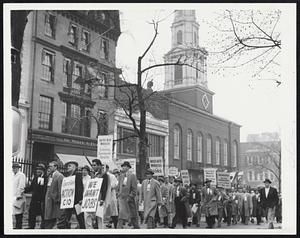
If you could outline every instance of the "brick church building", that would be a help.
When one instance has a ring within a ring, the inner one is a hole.
[[[164,57],[165,63],[176,62],[180,56],[183,60],[186,56],[193,67],[176,65],[167,66],[165,70],[165,88],[161,92],[171,99],[168,108],[169,130],[169,165],[177,167],[179,170],[184,169],[188,169],[192,182],[203,182],[203,168],[217,168],[221,170],[233,171],[237,170],[240,152],[240,125],[228,120],[218,117],[213,114],[213,97],[214,93],[208,88],[207,79],[207,66],[206,62],[208,54],[205,48],[199,46],[199,25],[196,20],[195,14],[195,10],[176,10],[174,21],[171,27],[172,33],[172,48]]]

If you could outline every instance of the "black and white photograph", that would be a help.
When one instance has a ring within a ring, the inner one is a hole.
[[[4,39],[4,201],[4,234],[187,234],[296,234],[296,3],[188,3],[84,3],[62,4],[5,3],[3,12]]]

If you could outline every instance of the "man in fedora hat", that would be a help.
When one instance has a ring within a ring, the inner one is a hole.
[[[78,171],[78,163],[75,161],[67,161],[69,162],[65,163],[65,167],[67,168],[67,177],[75,176],[75,191],[74,204],[72,208],[69,208],[63,209],[63,226],[62,228],[66,229],[70,229],[71,227],[70,221],[72,216],[73,211],[74,212],[76,216],[79,226],[80,229],[85,229],[84,214],[84,213],[80,212],[82,213],[77,214],[75,207],[77,205],[81,205],[83,197],[83,187],[82,176]]]
[[[131,222],[131,225],[132,223],[134,229],[138,229],[140,228],[138,222],[138,210],[136,202],[137,190],[137,180],[136,175],[130,172],[129,170],[131,167],[130,163],[126,160],[121,166],[122,170],[122,173],[119,177],[117,189],[117,197],[119,205],[119,212],[117,228],[122,230],[125,223],[126,222]]]
[[[38,164],[35,169],[35,175],[30,185],[30,186],[25,189],[26,192],[32,192],[31,203],[30,201],[29,212],[28,221],[29,229],[34,229],[36,224],[36,216],[41,216],[41,229],[44,229],[44,209],[45,197],[47,186],[47,178],[45,173],[46,168],[44,164]]]
[[[13,183],[13,215],[15,216],[16,222],[15,229],[22,229],[22,226],[23,214],[25,210],[25,202],[26,200],[24,194],[26,179],[26,178],[25,174],[20,171],[21,165],[18,163],[13,163],[12,167],[13,173],[13,179],[12,177]]]
[[[203,202],[204,209],[205,213],[207,226],[206,228],[213,228],[213,225],[214,227],[216,217],[218,214],[216,199],[217,194],[215,188],[211,187],[211,184],[212,180],[206,178],[205,185],[202,190]]]
[[[162,203],[161,193],[160,188],[159,182],[155,179],[153,177],[154,172],[150,169],[147,169],[145,175],[146,175],[146,179],[142,182],[141,197],[140,201],[144,204],[144,218],[145,222],[147,225],[147,229],[154,229],[155,227],[155,216],[157,208],[159,208]]]
[[[260,199],[263,210],[264,209],[268,223],[268,228],[270,229],[274,229],[274,225],[273,224],[275,217],[275,210],[276,206],[278,203],[278,196],[277,189],[274,188],[269,185],[271,185],[271,181],[267,178],[264,180],[265,188],[260,189]]]

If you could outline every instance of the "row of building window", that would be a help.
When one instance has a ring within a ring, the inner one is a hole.
[[[45,15],[45,22],[44,31],[45,35],[51,37],[51,38],[55,38],[56,18],[56,16],[50,12],[46,12]],[[74,23],[70,23],[69,28],[67,33],[68,35],[68,40],[69,44],[76,48],[78,47],[79,43],[79,33],[80,31],[78,26]],[[82,29],[81,34],[81,42],[79,50],[86,51],[84,52],[89,52],[90,50],[91,39],[90,38],[90,33],[87,29]],[[108,60],[109,58],[109,42],[107,39],[101,38],[100,41],[100,57],[105,59]]]
[[[85,71],[85,66],[82,64],[70,58],[64,58],[63,63],[63,86],[66,87],[72,88],[74,93],[79,94],[83,92],[89,95],[91,92],[91,86],[87,84],[83,83],[85,78],[87,78]],[[43,49],[42,54],[42,80],[50,82],[54,82],[55,57],[55,54],[49,50]],[[99,98],[107,98],[108,96],[108,80],[108,74],[105,72],[97,72],[95,77],[97,82],[93,87],[97,87],[99,89],[97,93],[99,96]],[[89,76],[92,77],[94,76]]]
[[[271,158],[270,156],[256,155],[254,156],[246,156],[247,161],[248,165],[259,164],[267,164],[271,163]]]
[[[120,127],[118,127],[117,130],[117,137],[119,141],[118,142],[117,150],[119,154],[131,155],[135,156],[137,155],[138,147],[138,138],[137,138],[132,130]],[[149,157],[164,156],[164,145],[165,137],[157,135],[151,134],[147,134],[149,148],[148,149],[148,155]]]
[[[174,126],[174,159],[180,159],[181,150],[182,146],[181,137],[181,130],[179,126]],[[197,162],[203,163],[203,137],[201,133],[198,133],[196,140],[196,152]],[[193,161],[193,135],[192,130],[189,129],[187,133],[187,161]],[[206,163],[212,164],[212,138],[209,134],[206,139]],[[221,142],[219,138],[215,142],[215,152],[216,156],[215,165],[221,165]],[[228,144],[225,139],[223,142],[223,165],[228,167]],[[233,146],[232,166],[236,168],[237,164],[238,150],[236,141],[234,141]]]
[[[270,171],[256,172],[252,170],[251,170],[249,171],[248,172],[248,181],[261,181],[261,182],[268,178],[269,179],[272,181],[274,181],[274,174]]]

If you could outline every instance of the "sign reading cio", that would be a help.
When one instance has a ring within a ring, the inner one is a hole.
[[[98,200],[103,178],[96,178],[88,180],[86,187],[84,191],[81,210],[83,212],[95,212],[97,208]]]
[[[162,157],[149,157],[149,163],[150,167],[153,171],[154,172],[154,176],[162,176],[164,175],[163,166],[163,161]]]
[[[102,163],[110,162],[112,161],[113,153],[113,135],[101,135],[103,136],[98,136],[97,151],[97,158],[101,160]]]
[[[74,207],[75,191],[75,175],[72,176],[64,178],[62,182],[61,191],[61,200],[60,209],[72,208]]]

